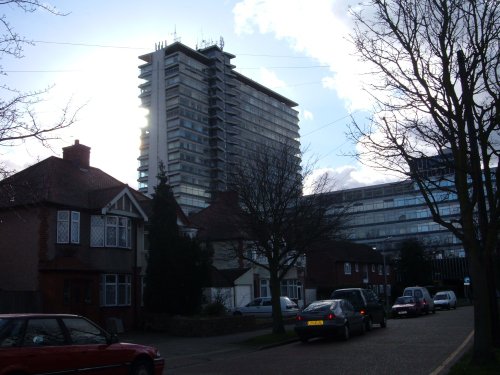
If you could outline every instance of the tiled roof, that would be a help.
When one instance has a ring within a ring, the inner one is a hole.
[[[250,268],[221,269],[218,269],[212,266],[210,275],[211,283],[210,287],[233,287],[236,280],[244,274],[250,270]]]
[[[128,186],[97,168],[92,167],[82,168],[71,161],[52,156],[19,172],[8,178],[0,181],[0,208],[32,204],[44,202],[72,207],[87,208],[91,209],[102,207],[103,203],[110,199],[126,187]],[[139,193],[130,188],[135,197]]]
[[[381,263],[382,261],[382,254],[367,245],[344,241],[327,240],[312,244],[307,252],[307,255],[327,258],[331,261],[352,262]]]
[[[237,195],[233,192],[219,192],[211,205],[195,214],[189,216],[190,221],[199,229],[198,234],[198,238],[204,240],[210,240],[215,241],[237,239],[248,239],[249,235],[245,228],[247,228],[245,214],[238,204]]]

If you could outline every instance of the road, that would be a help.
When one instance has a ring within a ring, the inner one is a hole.
[[[180,339],[176,353],[171,352],[173,343],[163,346],[161,340],[155,343],[160,349],[166,360],[165,374],[286,374],[312,374],[316,373],[327,374],[376,374],[435,375],[439,373],[440,366],[463,344],[473,331],[473,309],[469,306],[449,311],[439,311],[435,314],[412,318],[389,320],[387,328],[383,329],[378,327],[362,336],[355,336],[346,342],[337,340],[315,339],[305,344],[298,342],[263,350],[252,350],[235,345],[225,346],[210,345],[210,340],[205,341],[209,347],[201,348],[188,347],[190,338]]]

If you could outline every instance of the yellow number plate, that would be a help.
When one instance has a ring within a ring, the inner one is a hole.
[[[309,326],[315,326],[322,325],[324,324],[322,320],[316,320],[312,321],[308,321],[307,324]]]

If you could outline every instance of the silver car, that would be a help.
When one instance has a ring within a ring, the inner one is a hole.
[[[271,297],[259,297],[244,306],[235,308],[233,315],[254,315],[257,317],[272,317],[272,306]],[[281,296],[280,299],[281,310],[284,317],[292,317],[296,316],[299,311],[298,305],[289,298],[285,296]]]

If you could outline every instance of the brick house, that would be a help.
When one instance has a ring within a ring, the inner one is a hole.
[[[135,327],[141,319],[142,279],[146,266],[144,246],[144,225],[148,219],[145,209],[149,198],[97,168],[89,166],[90,148],[77,142],[73,145],[63,148],[63,158],[50,157],[0,182],[0,312],[23,312],[34,311],[82,314],[104,325],[117,319],[127,328]]]
[[[254,270],[256,266],[242,258],[242,253],[250,242],[250,235],[244,231],[244,216],[238,204],[237,194],[233,192],[219,192],[212,203],[206,208],[189,216],[190,222],[198,228],[197,238],[204,247],[212,251],[212,260],[211,283],[205,287],[205,295],[207,302],[212,302],[217,298],[223,298],[225,306],[229,309],[246,304],[256,297],[259,290],[256,286],[255,274]]]
[[[384,294],[384,283],[387,282],[389,296],[391,295],[390,288],[393,278],[390,265],[386,264],[387,277],[384,277],[384,258],[381,253],[366,245],[345,241],[337,241],[332,240],[314,243],[307,253],[307,265],[305,279],[305,286],[311,298],[329,298],[333,290],[344,287],[361,287],[373,289],[379,296]]]

